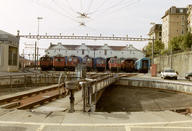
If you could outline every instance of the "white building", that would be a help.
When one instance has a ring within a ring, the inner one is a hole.
[[[106,44],[105,44],[102,46],[85,45],[83,42],[81,45],[62,45],[61,43],[55,44],[50,43],[50,44],[49,48],[45,51],[46,53],[46,55],[51,56],[51,57],[59,55],[64,56],[69,56],[73,55],[82,57],[82,58],[86,56],[87,55],[93,58],[99,57],[108,58],[116,56],[116,57],[121,58],[134,58],[139,59],[145,57],[144,53],[141,51],[135,48],[131,45],[123,46],[110,46]]]

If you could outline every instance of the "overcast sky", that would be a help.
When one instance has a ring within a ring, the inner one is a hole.
[[[44,34],[46,33],[55,35],[60,33],[64,34],[69,35],[73,33],[77,35],[99,35],[99,34],[111,36],[114,34],[116,36],[124,36],[128,35],[131,37],[148,37],[147,34],[151,26],[150,23],[153,22],[157,23],[161,23],[161,18],[164,14],[166,10],[172,6],[182,7],[186,7],[188,4],[192,4],[192,0],[117,0],[52,0],[0,0],[0,29],[5,31],[16,35],[17,30],[20,30],[21,34],[37,34],[37,17],[40,16],[44,18],[40,23],[40,34]],[[82,41],[70,40],[40,40],[39,47],[44,48],[48,47],[50,42],[54,43],[61,42],[64,44],[79,44],[83,43],[90,44],[102,44],[106,43],[110,45],[120,45],[133,44],[137,49],[142,49],[147,42],[125,42],[103,41],[88,41],[80,40]],[[35,40],[21,39],[20,44],[20,51],[24,48],[24,43],[30,44],[34,44]],[[88,13],[89,19],[80,19],[77,12]],[[85,22],[86,26],[80,26],[78,22]],[[25,48],[25,53],[31,53],[30,49]],[[43,54],[43,49],[40,53]]]

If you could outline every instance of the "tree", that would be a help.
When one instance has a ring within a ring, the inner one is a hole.
[[[183,50],[186,50],[190,48],[191,48],[192,44],[192,34],[191,33],[187,33],[187,34],[183,36],[183,40],[181,46],[179,47]]]
[[[189,49],[190,47],[191,49],[192,43],[192,34],[188,32],[189,33],[187,33],[184,35],[178,36],[173,38],[169,43],[169,48],[168,46],[169,50],[176,51],[180,51],[178,50],[183,51],[185,51]]]
[[[161,54],[164,49],[164,44],[160,41],[155,41],[154,44],[154,56],[156,56],[160,54]],[[152,56],[152,44],[153,43],[149,42],[144,51],[145,51],[147,57]]]
[[[177,36],[179,37],[175,37],[169,42],[168,46],[168,50],[172,51],[170,50],[175,51],[181,50],[180,44],[181,44],[183,40],[183,36]]]

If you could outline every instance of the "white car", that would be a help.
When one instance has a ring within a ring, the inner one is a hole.
[[[177,80],[178,75],[176,71],[172,69],[167,69],[162,72],[161,73],[161,78],[165,79],[168,78],[169,78]]]

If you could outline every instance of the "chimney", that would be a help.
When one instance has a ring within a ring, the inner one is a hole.
[[[176,6],[172,6],[170,12],[172,14],[176,13]]]

